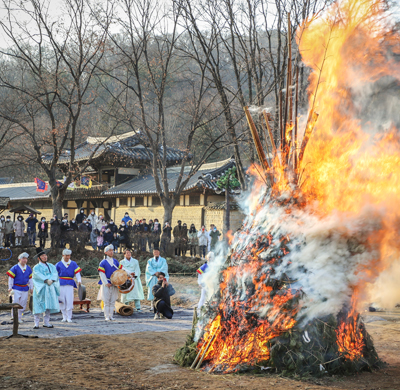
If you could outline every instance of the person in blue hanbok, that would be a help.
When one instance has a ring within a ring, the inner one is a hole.
[[[34,330],[39,328],[40,313],[41,315],[43,312],[43,327],[50,328],[54,328],[50,323],[50,313],[57,313],[60,311],[58,298],[60,294],[60,286],[56,267],[52,264],[48,263],[47,253],[41,248],[36,248],[37,255],[39,262],[33,269],[33,277],[32,275],[34,289],[33,290],[33,304],[34,326]]]
[[[82,270],[77,264],[76,262],[70,259],[72,252],[70,249],[64,249],[62,253],[62,260],[56,264],[56,268],[58,273],[60,285],[60,298],[59,296],[60,309],[63,317],[62,322],[72,323],[72,316],[74,296],[74,288],[77,288],[77,285],[74,280],[75,276],[79,287],[81,284],[81,277],[80,273]]]
[[[114,321],[113,313],[114,313],[115,302],[118,298],[119,291],[117,287],[112,284],[110,279],[112,274],[119,269],[124,269],[129,275],[129,272],[113,257],[114,251],[114,247],[110,244],[104,248],[105,258],[100,263],[98,269],[100,280],[99,282],[100,288],[97,299],[103,301],[104,305],[104,315],[106,321]]]
[[[141,273],[138,260],[134,259],[131,255],[131,251],[129,249],[125,249],[124,252],[125,256],[123,260],[120,261],[120,263],[127,272],[136,276],[135,283],[133,290],[125,294],[121,294],[121,302],[124,304],[128,304],[133,301],[135,305],[137,312],[141,312],[141,305],[140,301],[144,299],[144,294],[142,285],[140,277]]]
[[[146,281],[146,285],[148,288],[148,295],[147,299],[151,301],[151,311],[155,310],[154,309],[154,303],[153,301],[154,297],[152,293],[153,286],[157,284],[158,280],[155,274],[158,272],[162,272],[165,274],[165,278],[169,281],[168,266],[166,259],[160,257],[160,252],[158,249],[154,249],[153,252],[154,257],[148,260],[146,267],[145,277]]]

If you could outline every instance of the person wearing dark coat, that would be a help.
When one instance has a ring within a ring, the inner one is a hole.
[[[136,250],[138,250],[140,246],[140,241],[141,237],[142,227],[139,220],[138,219],[135,221],[135,225],[133,225],[131,233],[132,237],[132,242],[135,249]]]
[[[147,247],[148,238],[150,233],[150,228],[146,221],[146,219],[142,219],[142,225],[141,223],[142,228],[141,231],[142,231],[140,248],[142,251],[146,251]]]
[[[62,219],[60,227],[61,233],[61,242],[60,247],[63,248],[64,248],[68,235],[67,230],[68,232],[69,226],[68,220],[66,216],[64,216],[63,221]]]
[[[87,217],[84,212],[84,208],[81,208],[79,213],[77,214],[76,218],[76,222],[78,226],[84,221]]]
[[[171,236],[172,228],[169,223],[170,222],[166,221],[164,226],[161,238],[161,249],[164,254],[167,252],[168,246],[171,240]]]
[[[112,243],[113,239],[113,234],[110,229],[111,228],[107,228],[103,235],[103,245],[104,247],[110,245]]]
[[[35,216],[31,213],[27,219],[25,221],[27,225],[27,230],[29,241],[29,245],[33,245],[34,246],[36,245],[35,240],[36,242],[36,225],[38,222],[38,221]]]
[[[54,215],[50,222],[51,227],[50,228],[51,244],[51,248],[54,249],[60,246],[60,241],[61,231],[60,226],[61,224],[56,215]]]
[[[173,310],[171,306],[170,297],[168,290],[168,282],[165,278],[165,274],[162,272],[156,272],[155,276],[156,276],[158,280],[157,284],[153,286],[152,291],[154,298],[153,300],[154,304],[154,311],[155,315],[154,319],[160,319],[161,315],[171,320],[173,315]]]
[[[40,222],[38,222],[38,235],[40,242],[40,246],[41,248],[45,248],[46,239],[48,238],[48,224],[45,217],[42,217]]]
[[[121,224],[118,230],[119,238],[119,242],[120,246],[122,244],[127,246],[128,240],[128,229],[126,225],[125,227],[125,222],[121,220]]]
[[[118,228],[115,224],[113,220],[110,220],[109,225],[108,223],[108,228],[110,229],[112,233],[116,233],[118,232]]]
[[[70,222],[70,229],[73,231],[78,231],[78,224],[76,220],[74,219],[73,218]]]
[[[86,244],[89,240],[90,235],[90,231],[91,231],[88,225],[88,221],[86,220],[84,220],[79,226],[78,228],[79,240],[81,246],[85,246]]]

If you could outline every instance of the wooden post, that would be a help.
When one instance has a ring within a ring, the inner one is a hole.
[[[13,307],[13,337],[19,336],[18,335],[18,328],[19,322],[18,313],[18,309],[17,307]]]

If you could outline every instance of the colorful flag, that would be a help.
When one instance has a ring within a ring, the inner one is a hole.
[[[91,188],[92,184],[92,182],[90,178],[91,177],[82,177],[81,180],[81,188],[85,188],[87,189]]]
[[[63,184],[63,182],[56,180],[56,183],[57,187],[61,187]]]
[[[35,182],[37,186],[36,192],[44,192],[48,190],[48,184],[44,181],[38,178],[35,178]]]

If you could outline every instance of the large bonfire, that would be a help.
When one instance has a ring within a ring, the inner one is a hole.
[[[310,108],[303,138],[299,143],[289,115],[284,131],[282,145],[276,148],[272,141],[267,144],[272,158],[265,157],[259,139],[254,136],[262,164],[252,169],[256,179],[245,205],[248,216],[241,230],[232,237],[228,257],[220,256],[207,273],[209,299],[198,321],[193,344],[189,343],[177,352],[176,357],[182,364],[190,365],[198,354],[206,371],[227,373],[250,369],[271,369],[289,373],[309,374],[353,372],[381,367],[381,363],[359,314],[359,306],[367,288],[393,260],[398,258],[399,243],[398,239],[400,188],[400,138],[392,123],[376,123],[380,115],[365,114],[363,100],[378,80],[389,77],[395,81],[400,74],[399,64],[392,59],[400,47],[399,36],[391,29],[385,15],[384,0],[344,0],[337,2],[322,16],[306,22],[298,33],[298,42],[303,62],[312,69],[309,88]],[[246,110],[251,130],[256,131],[250,113]],[[268,115],[264,116],[269,130]]]

